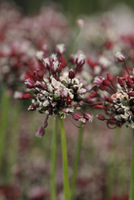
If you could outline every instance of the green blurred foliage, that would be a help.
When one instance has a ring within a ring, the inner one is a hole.
[[[132,0],[53,0],[55,1],[43,0],[7,0],[10,2],[14,2],[21,7],[26,14],[38,12],[38,11],[41,7],[43,4],[47,4],[52,2],[59,5],[65,13],[69,13],[73,18],[76,18],[78,15],[85,14],[89,15],[93,13],[111,9],[113,7],[117,4],[122,3],[126,4],[133,8],[134,8],[134,1]],[[0,0],[1,3],[4,0]]]

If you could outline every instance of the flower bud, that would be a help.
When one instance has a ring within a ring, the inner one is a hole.
[[[108,73],[107,74],[107,78],[109,81],[113,81],[113,77]]]
[[[121,52],[117,52],[116,55],[115,55],[118,60],[118,61],[123,62],[125,61],[125,57]]]
[[[86,112],[84,115],[84,118],[87,120],[92,121],[93,119],[93,115],[90,113]]]
[[[118,83],[122,86],[124,86],[124,81],[120,78],[118,76]]]
[[[35,82],[31,79],[29,78],[25,80],[25,85],[26,83],[27,88],[31,88],[34,87]]]
[[[82,115],[78,113],[74,113],[73,115],[73,119],[75,119],[77,121],[81,119],[82,117]]]
[[[76,61],[75,62],[77,65],[82,67],[83,66],[85,62],[85,58],[86,58],[84,54],[80,54],[76,57]]]
[[[106,118],[102,115],[101,114],[97,115],[97,118],[100,120],[104,121],[105,119]]]
[[[75,77],[75,74],[73,70],[71,69],[69,72],[69,78],[72,79]]]
[[[127,81],[126,82],[127,86],[131,88],[133,84],[133,83],[132,79],[128,77]]]
[[[36,136],[41,137],[45,134],[45,130],[44,127],[40,127],[37,129]]]
[[[30,94],[26,93],[28,94],[23,94],[22,97],[22,99],[29,99],[31,97]]]

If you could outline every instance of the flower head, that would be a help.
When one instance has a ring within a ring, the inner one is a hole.
[[[75,120],[80,122],[84,124],[88,121],[92,121],[93,117],[91,113],[80,114],[82,118],[78,120],[75,116],[78,109],[80,113],[84,105],[87,91],[86,87],[87,86],[83,84],[82,79],[78,74],[77,69],[77,65],[84,65],[83,61],[84,57],[80,56],[77,60],[76,68],[71,69],[64,64],[68,62],[67,61],[64,55],[64,51],[57,51],[56,47],[57,54],[53,54],[50,56],[42,59],[42,68],[32,71],[28,71],[25,78],[25,82],[27,89],[27,93],[22,96],[22,98],[29,96],[32,102],[28,109],[32,111],[37,110],[41,113],[45,114],[48,116],[59,116],[62,118],[66,118],[67,114],[71,114]],[[42,134],[42,129],[39,130]],[[44,121],[47,122],[47,120]]]
[[[129,75],[116,78],[118,79],[114,79],[108,74],[107,73],[107,78],[103,78],[101,82],[98,82],[98,89],[99,87],[98,95],[100,100],[98,105],[94,105],[95,108],[104,110],[107,116],[108,117],[106,117],[100,114],[96,116],[101,120],[106,120],[107,122],[108,127],[114,127],[118,126],[120,127],[124,124],[126,124],[127,128],[129,126],[134,129],[134,75]]]

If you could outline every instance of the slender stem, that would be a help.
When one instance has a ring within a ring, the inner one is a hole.
[[[7,160],[6,164],[7,162],[7,167],[6,171],[7,181],[8,181],[12,178],[11,173],[12,175],[11,170],[13,165],[17,162],[18,156],[19,139],[20,120],[21,114],[21,102],[17,101],[19,102],[14,102],[17,103],[13,106],[14,105],[10,105],[10,110],[12,114],[12,118],[10,118],[8,123],[10,127],[10,131],[8,135],[8,144],[7,142],[8,148]]]
[[[77,142],[76,146],[74,159],[73,166],[73,172],[71,182],[71,200],[74,200],[75,190],[76,186],[76,182],[78,167],[79,160],[81,149],[82,143],[82,139],[84,128],[85,127],[81,127],[79,131]]]
[[[63,173],[64,189],[64,200],[69,200],[70,198],[69,187],[68,172],[68,165],[67,152],[66,141],[66,137],[65,132],[63,119],[60,119],[61,135],[61,139],[62,153],[62,157],[63,169]]]
[[[107,186],[106,195],[106,199],[111,199],[111,194],[112,196],[111,192],[112,194],[115,179],[116,175],[115,176],[116,169],[117,153],[117,149],[118,145],[117,145],[119,140],[120,134],[120,128],[116,128],[115,131],[115,133],[113,139],[113,146],[111,150],[111,152],[109,158],[109,162],[107,172]]]
[[[51,162],[51,178],[50,182],[51,180],[50,186],[51,184],[51,200],[55,200],[57,199],[56,196],[56,165],[57,149],[57,133],[58,123],[58,119],[57,116],[54,120],[54,129],[52,143]]]
[[[133,129],[132,142],[132,149],[131,160],[131,164],[130,179],[130,189],[129,200],[134,200],[134,131]]]
[[[81,29],[78,27],[78,30],[75,37],[73,42],[72,45],[71,53],[74,53],[75,52],[75,48],[76,48],[79,37]]]
[[[2,116],[0,130],[0,168],[2,167],[3,151],[4,151],[5,141],[6,136],[7,124],[8,117],[9,105],[10,99],[6,92],[7,91],[3,91],[2,97],[1,108]]]

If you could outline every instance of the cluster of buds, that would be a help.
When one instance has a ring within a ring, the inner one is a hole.
[[[113,128],[117,126],[121,127],[125,123],[127,127],[129,126],[133,128],[134,128],[134,77],[133,75],[129,75],[116,78],[111,76],[108,73],[106,78],[101,78],[96,79],[95,83],[94,90],[98,90],[96,92],[96,96],[99,100],[98,102],[94,103],[94,108],[104,110],[107,117],[101,114],[97,115],[98,119],[107,121],[107,126],[111,128]]]
[[[43,126],[38,129],[37,134],[41,136],[44,134],[44,129],[47,125],[47,121],[49,116],[58,116],[65,119],[68,114],[72,115],[74,119],[84,125],[88,121],[92,121],[93,115],[87,112],[83,114],[78,113],[77,110],[82,113],[82,107],[84,106],[87,93],[86,85],[84,85],[81,79],[77,75],[78,73],[77,68],[84,65],[85,61],[84,59],[84,55],[80,54],[77,58],[75,70],[70,68],[66,66],[67,61],[64,55],[65,49],[64,45],[57,45],[56,50],[56,54],[52,54],[51,56],[43,58],[43,55],[40,61],[42,65],[42,69],[38,70],[30,71],[29,70],[25,78],[25,82],[27,90],[27,92],[20,97],[23,99],[31,99],[31,104],[28,109],[28,110],[32,111],[37,110],[41,113],[46,114],[47,116],[43,125]],[[82,58],[82,63],[81,61]]]

